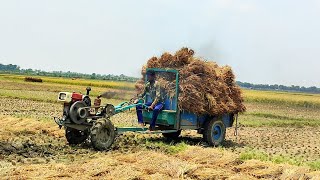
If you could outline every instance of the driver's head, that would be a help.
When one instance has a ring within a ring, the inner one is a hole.
[[[152,71],[148,71],[147,74],[147,79],[150,83],[151,82],[155,81],[156,77],[156,73],[155,72],[151,70]]]

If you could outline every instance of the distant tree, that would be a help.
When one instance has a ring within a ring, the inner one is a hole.
[[[10,64],[6,65],[2,64],[0,64],[0,70],[3,71],[14,71],[12,72],[20,71],[20,67],[16,65]]]
[[[93,79],[96,79],[96,73],[92,73],[91,77],[89,78]]]

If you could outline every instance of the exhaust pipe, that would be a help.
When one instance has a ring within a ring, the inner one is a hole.
[[[87,87],[86,90],[87,91],[86,95],[89,96],[91,89],[91,87]]]

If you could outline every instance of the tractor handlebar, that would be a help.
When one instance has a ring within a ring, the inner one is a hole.
[[[148,109],[148,108],[147,104],[146,106],[143,99],[139,99],[139,102],[135,104],[134,102],[133,104],[133,99],[132,99],[128,102],[123,102],[116,106],[115,105],[115,110],[116,114],[130,109],[138,106],[142,106],[142,109]]]

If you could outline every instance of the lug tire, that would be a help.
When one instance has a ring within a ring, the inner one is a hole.
[[[219,146],[225,140],[226,128],[222,120],[220,118],[218,119],[213,119],[209,121],[205,124],[203,136],[204,141],[205,141],[211,146]]]
[[[67,140],[69,144],[74,145],[83,143],[88,137],[88,132],[84,131],[82,131],[68,127],[66,127],[65,131],[65,135]]]
[[[93,146],[96,150],[109,150],[112,145],[114,141],[115,137],[115,131],[114,126],[110,120],[106,118],[101,118],[96,121],[91,130],[90,138]]]

